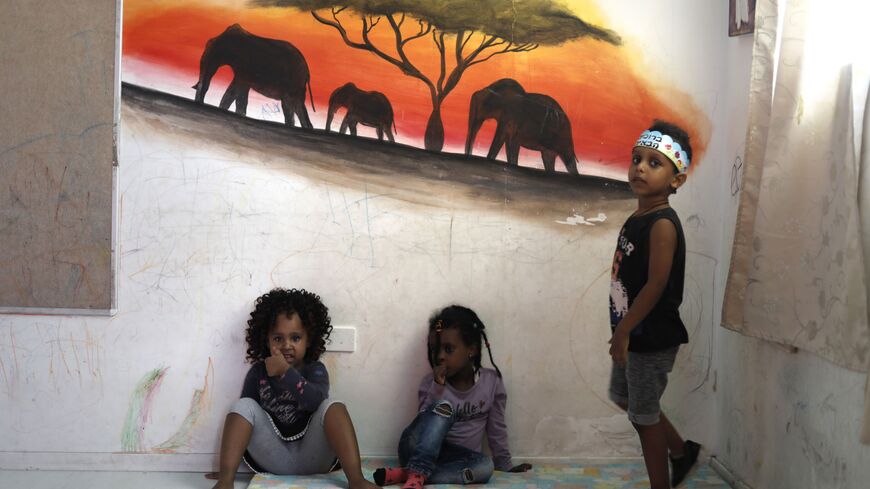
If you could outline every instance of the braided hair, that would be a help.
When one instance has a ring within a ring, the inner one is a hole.
[[[271,356],[268,344],[268,333],[274,326],[279,315],[283,314],[289,316],[297,313],[307,334],[309,343],[304,358],[305,363],[316,362],[324,351],[333,327],[326,307],[317,294],[301,289],[290,289],[276,288],[257,298],[254,310],[250,314],[246,329],[247,355],[246,360],[251,364]]]
[[[464,343],[468,346],[478,346],[478,354],[472,358],[475,373],[481,368],[481,361],[483,346],[487,349],[490,361],[500,378],[502,374],[493,359],[491,347],[486,334],[485,325],[473,310],[459,305],[451,305],[434,314],[429,320],[429,329],[430,337],[434,337],[434,343],[429,344],[428,359],[431,367],[435,367],[438,363],[437,359],[441,346],[441,331],[448,329],[457,329]]]

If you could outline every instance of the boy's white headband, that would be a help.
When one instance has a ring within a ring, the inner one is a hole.
[[[670,136],[657,131],[646,130],[641,135],[636,142],[634,147],[647,147],[658,151],[668,157],[676,167],[679,173],[687,173],[690,163],[688,156],[682,149],[679,143]]]

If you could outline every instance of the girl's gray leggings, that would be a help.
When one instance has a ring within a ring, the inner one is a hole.
[[[253,427],[252,435],[247,450],[259,466],[268,472],[281,475],[304,475],[330,472],[336,461],[336,455],[328,443],[324,429],[324,420],[326,412],[331,405],[340,401],[325,399],[311,416],[307,430],[302,438],[295,441],[285,441],[280,438],[271,418],[256,401],[250,398],[241,398],[232,405],[230,412],[238,414],[247,420]]]

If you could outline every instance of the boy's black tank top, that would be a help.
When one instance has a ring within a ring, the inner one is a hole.
[[[677,234],[677,242],[669,278],[661,297],[653,309],[632,331],[630,336],[629,351],[636,352],[651,352],[665,350],[688,342],[688,334],[679,314],[679,309],[683,296],[685,265],[685,239],[678,215],[672,208],[668,207],[643,215],[630,217],[622,227],[618,240],[612,268],[610,301],[611,329],[615,328],[648,280],[650,232],[654,223],[660,219],[668,219],[674,224]]]

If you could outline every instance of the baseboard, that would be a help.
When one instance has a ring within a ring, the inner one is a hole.
[[[111,453],[79,452],[0,452],[0,470],[114,471],[173,472],[210,472],[217,469],[217,454],[207,453],[171,453],[167,454],[153,453],[127,453],[123,452]],[[534,464],[584,463],[593,464],[622,463],[640,463],[643,459],[639,457],[586,457],[582,458],[562,457],[528,457],[516,456],[517,462],[528,462]],[[382,456],[370,455],[367,457],[388,458],[395,457],[388,455]]]
[[[190,454],[174,453],[170,454],[148,453],[123,453],[65,452],[0,452],[0,470],[43,470],[92,471],[135,471],[158,472],[212,472],[217,466],[217,454]]]
[[[710,467],[733,489],[754,489],[743,481],[729,468],[714,456],[710,458]]]

